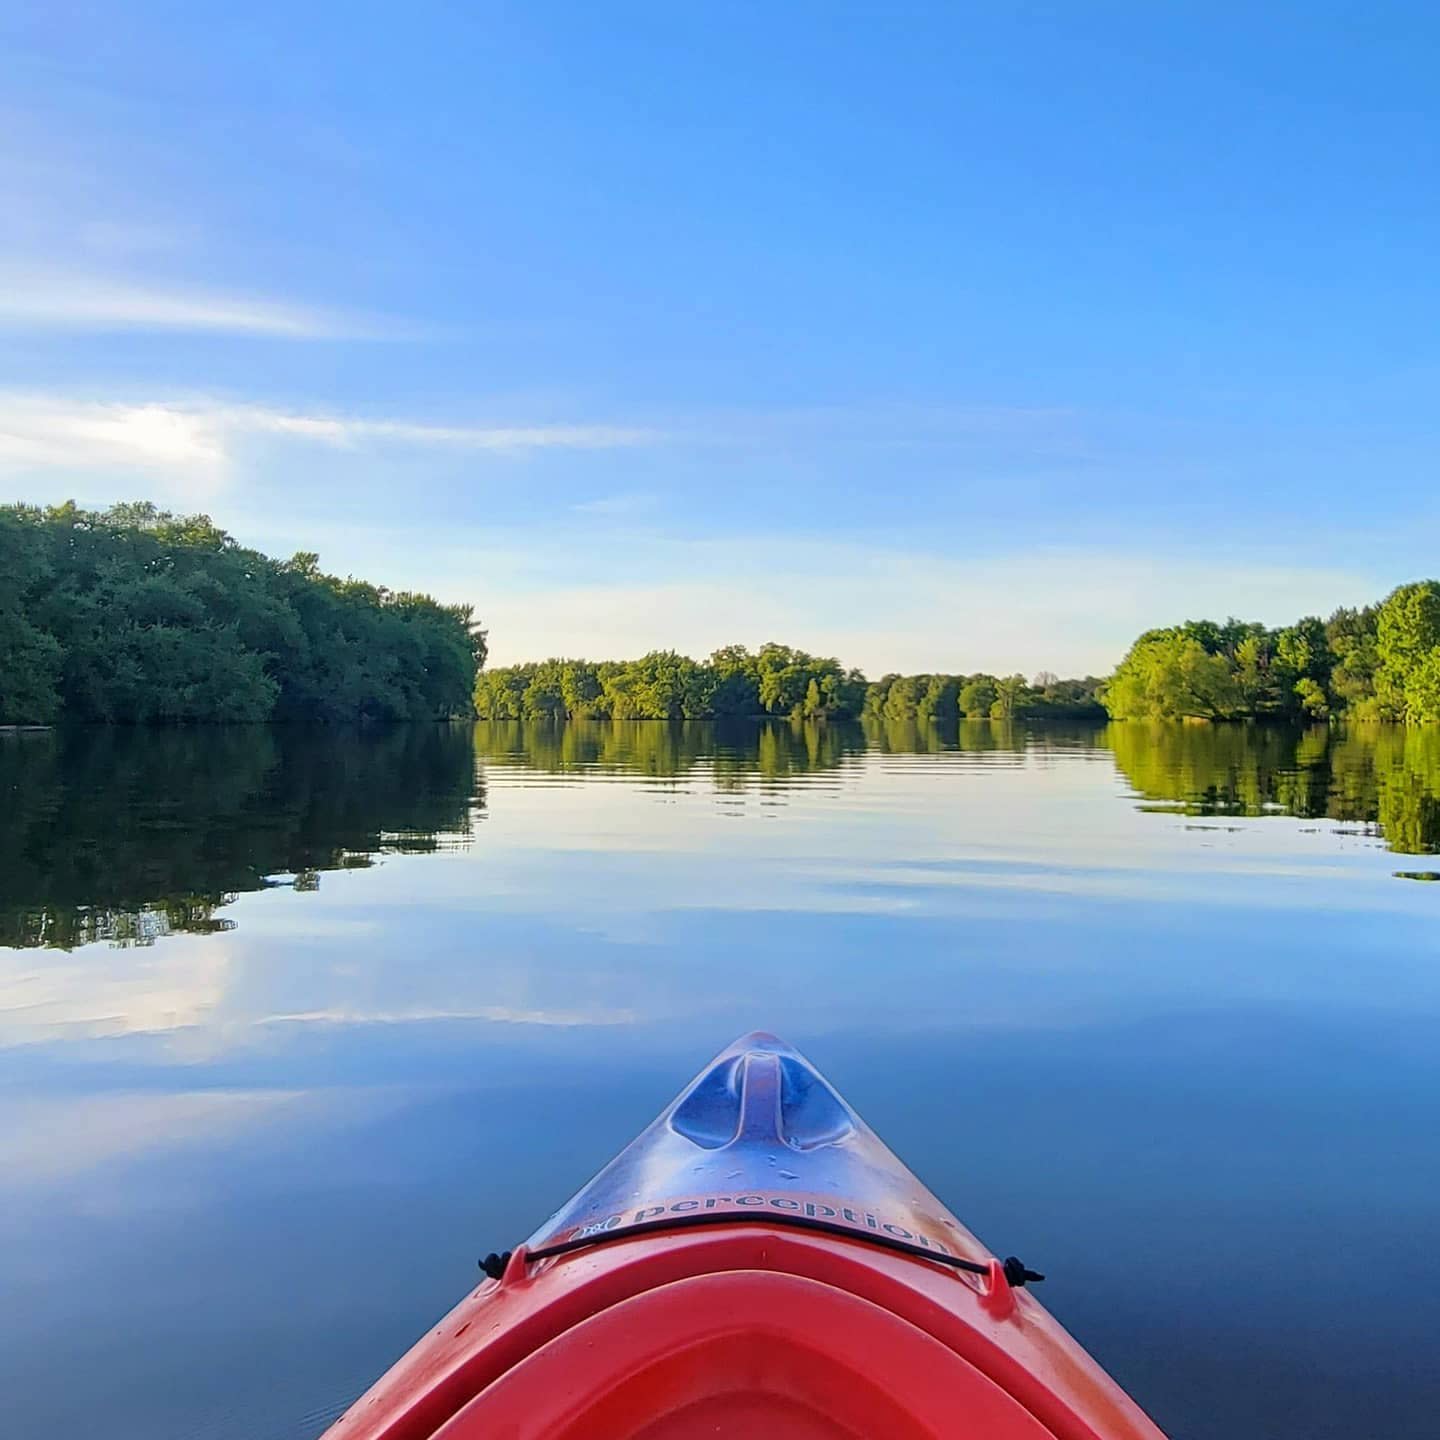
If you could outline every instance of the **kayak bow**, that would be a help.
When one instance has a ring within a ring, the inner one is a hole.
[[[486,1258],[488,1278],[335,1423],[326,1440],[682,1440],[703,1435],[779,1440],[961,1440],[1165,1440],[1153,1423],[1023,1287],[1040,1277],[1016,1261],[993,1258],[885,1146],[807,1060],[773,1036],[754,1032],[721,1053],[642,1134],[514,1253]]]

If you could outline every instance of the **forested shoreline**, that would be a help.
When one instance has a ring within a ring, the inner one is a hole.
[[[1426,580],[1399,586],[1383,602],[1357,609],[1341,607],[1326,620],[1311,615],[1278,630],[1232,618],[1224,622],[1196,621],[1140,635],[1103,688],[1100,698],[1113,719],[1270,719],[1309,721],[1331,718],[1415,724],[1440,723],[1440,582]]]
[[[1096,693],[1102,682],[1094,676],[1072,681],[1041,673],[1031,684],[1022,675],[958,674],[887,675],[871,683],[860,670],[782,644],[768,643],[753,652],[742,645],[723,646],[703,662],[673,651],[655,651],[632,661],[549,660],[481,671],[476,680],[475,709],[482,720],[782,718],[852,720],[873,716],[893,721],[944,722],[960,719],[1105,718]]]
[[[951,722],[961,719],[1268,720],[1307,723],[1329,719],[1414,724],[1440,723],[1440,581],[1403,584],[1377,605],[1337,609],[1326,621],[1312,615],[1280,629],[1236,619],[1191,621],[1142,633],[1111,676],[1064,680],[1044,671],[1029,682],[1022,675],[948,674],[889,675],[870,683],[861,671],[778,644],[724,647],[702,662],[672,651],[654,651],[637,660],[596,662],[558,658],[483,671],[476,676],[475,709],[480,719],[697,719],[743,717]]]
[[[485,658],[484,638],[467,608],[322,573],[311,552],[281,562],[242,546],[203,515],[178,516],[141,502],[94,513],[69,503],[56,507],[0,506],[0,722],[13,724],[65,721],[139,723],[409,720],[469,717],[476,670]]]
[[[888,674],[874,681],[837,660],[777,643],[725,646],[700,661],[674,651],[653,651],[635,660],[598,662],[564,657],[485,670],[486,638],[467,607],[323,573],[313,552],[278,560],[241,545],[204,515],[180,516],[141,502],[88,512],[71,503],[54,507],[0,506],[0,724],[420,720],[472,718],[495,720],[781,718],[932,723],[1060,719],[1440,722],[1440,581],[1403,584],[1381,602],[1272,629],[1258,622],[1199,620],[1143,633],[1107,679],[965,673]]]

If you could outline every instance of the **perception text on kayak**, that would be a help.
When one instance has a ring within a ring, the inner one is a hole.
[[[577,1228],[570,1238],[570,1243],[635,1225],[656,1225],[668,1218],[750,1212],[765,1209],[833,1226],[888,1236],[895,1240],[932,1249],[947,1255],[953,1253],[943,1243],[863,1209],[841,1203],[831,1204],[812,1199],[799,1199],[793,1196],[753,1193],[736,1196],[703,1196],[686,1198],[664,1204],[642,1205],[633,1211],[619,1212]]]

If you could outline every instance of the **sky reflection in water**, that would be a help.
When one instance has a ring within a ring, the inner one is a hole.
[[[12,802],[0,822],[0,1289],[10,1295],[0,1357],[17,1433],[77,1430],[104,1411],[116,1437],[300,1437],[314,1432],[472,1282],[475,1256],[522,1236],[640,1128],[712,1052],[749,1027],[773,1028],[809,1052],[885,1139],[993,1246],[1045,1262],[1047,1302],[1176,1437],[1301,1436],[1431,1436],[1439,1397],[1431,1338],[1440,1328],[1436,1019],[1440,1006],[1439,888],[1400,880],[1440,844],[1436,735],[1136,728],[1007,733],[983,724],[939,732],[636,726],[421,728],[364,736],[275,731],[10,737],[0,744],[0,780]]]

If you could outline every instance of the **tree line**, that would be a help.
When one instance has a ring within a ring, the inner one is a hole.
[[[864,717],[944,723],[964,718],[1014,719],[1043,716],[1104,718],[1097,697],[1099,679],[1065,680],[1044,672],[1031,683],[1021,675],[957,674],[888,675],[870,683],[861,671],[786,645],[768,643],[753,651],[742,645],[723,646],[702,662],[673,651],[654,651],[632,661],[593,661],[557,658],[482,671],[476,678],[475,707],[478,717],[491,720],[576,719],[708,719],[770,717],[810,719],[859,719]]]
[[[1440,582],[1428,580],[1400,586],[1378,605],[1338,609],[1326,620],[1312,616],[1273,630],[1257,622],[1201,620],[1147,632],[1137,639],[1100,693],[1106,710],[1114,719],[1228,719],[1265,718],[1299,721],[1339,718],[1418,724],[1440,722]]]
[[[485,641],[468,608],[322,573],[313,552],[278,561],[239,544],[204,515],[178,516],[141,502],[94,512],[69,503],[56,507],[0,506],[0,723],[142,722],[410,720],[470,716],[475,673],[485,657]]]
[[[1440,722],[1440,581],[1403,584],[1380,603],[1274,629],[1257,622],[1199,620],[1143,633],[1108,679],[986,674],[890,674],[872,682],[859,670],[787,645],[725,646],[701,662],[673,651],[655,651],[630,661],[550,660],[485,670],[485,636],[466,607],[322,573],[313,552],[278,561],[239,544],[204,515],[180,516],[141,502],[88,512],[71,503],[55,507],[0,506],[0,723],[94,722],[481,719],[706,719],[776,717],[946,724],[959,719],[1248,719]]]

